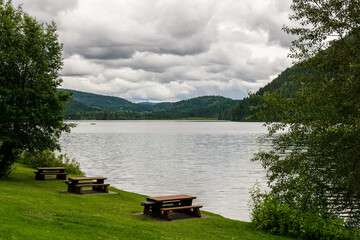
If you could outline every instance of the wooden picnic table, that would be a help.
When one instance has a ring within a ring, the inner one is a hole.
[[[108,186],[111,184],[105,184],[104,181],[108,178],[96,176],[98,177],[73,177],[64,182],[68,184],[68,192],[76,193],[78,194],[82,194],[82,188],[85,187],[92,187],[92,190],[97,191],[108,193]]]
[[[199,209],[203,206],[197,205],[192,205],[192,201],[197,197],[188,195],[181,194],[181,195],[160,196],[156,197],[148,197],[146,201],[142,201],[141,203],[144,207],[144,214],[146,214],[155,217],[161,217],[167,220],[171,220],[170,212],[175,211],[183,212],[190,215],[201,217]]]
[[[62,167],[36,167],[37,171],[38,172],[33,172],[36,174],[35,177],[36,180],[46,180],[46,175],[56,175],[56,179],[66,180],[68,173],[65,172],[66,168]]]

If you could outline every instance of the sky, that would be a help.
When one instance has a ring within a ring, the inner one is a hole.
[[[63,50],[64,66],[60,73],[63,82],[61,87],[64,88],[124,98],[133,102],[155,102],[176,101],[206,95],[218,95],[235,99],[241,99],[247,96],[249,91],[254,93],[291,65],[292,61],[288,58],[289,46],[293,38],[282,31],[283,25],[291,25],[289,18],[291,0],[60,0],[13,0],[14,5],[23,4],[23,9],[32,16],[43,22],[56,21],[60,42],[64,44]]]

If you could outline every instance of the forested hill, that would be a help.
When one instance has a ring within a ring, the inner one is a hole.
[[[235,106],[240,100],[235,100],[219,96],[203,96],[201,97],[194,98],[173,103],[171,107],[164,111],[159,111],[155,114],[165,114],[169,116],[175,116],[178,118],[185,117],[189,118],[190,117],[211,118],[222,119],[223,114],[226,110]]]
[[[276,78],[274,80],[258,90],[254,95],[262,95],[266,92],[272,92],[281,93],[285,97],[293,97],[297,89],[299,89],[300,85],[291,81],[291,76],[295,76],[301,74],[303,74],[297,70],[292,69],[294,68],[288,68],[284,71]],[[248,97],[247,97],[239,101],[237,105],[227,110],[223,114],[223,118],[228,120],[237,121],[255,121],[258,120],[253,118],[251,119],[247,118],[255,113],[255,112],[249,108],[252,106],[255,106],[259,104],[258,100]]]
[[[180,101],[172,103],[171,102],[155,103],[133,103],[125,99],[121,98],[90,93],[65,89],[59,89],[59,91],[70,91],[74,93],[73,98],[67,105],[65,115],[66,119],[86,119],[97,120],[104,119],[168,119],[191,118],[207,118],[228,120],[237,121],[256,121],[256,119],[247,119],[255,112],[249,108],[259,104],[258,100],[247,97],[241,100],[235,100],[219,96],[204,96]],[[262,88],[260,88],[254,95],[262,95],[266,92],[279,92],[286,97],[290,97],[294,96],[295,91],[299,88],[299,84],[291,82],[291,76],[295,76],[302,73],[292,68],[288,68],[272,81]]]
[[[73,99],[66,104],[65,117],[68,119],[73,119],[77,120],[84,119],[98,120],[135,119],[167,119],[190,118],[204,118],[221,119],[224,111],[235,106],[240,101],[218,96],[204,96],[172,103],[168,102],[160,103],[148,103],[136,104],[122,98],[107,96],[84,92],[66,89],[59,89],[59,91],[69,91],[73,92]]]
[[[152,106],[137,104],[131,102],[125,99],[111,96],[108,96],[90,93],[66,89],[60,89],[60,91],[68,91],[73,92],[73,101],[80,103],[88,107],[91,107],[92,110],[98,110],[119,111],[142,112],[148,111],[152,111]],[[74,103],[70,103],[68,110],[72,110]],[[84,109],[82,109],[86,111],[91,109],[88,108]],[[81,108],[77,110],[81,110]]]

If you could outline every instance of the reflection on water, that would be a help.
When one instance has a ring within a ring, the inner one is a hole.
[[[77,127],[73,129],[72,133],[63,135],[61,139],[62,152],[80,162],[82,169],[89,176],[99,175],[108,177],[108,182],[113,186],[123,190],[152,196],[174,194],[187,194],[197,196],[196,203],[204,206],[203,210],[214,212],[226,217],[240,220],[249,221],[248,205],[250,197],[249,190],[257,180],[264,186],[266,180],[264,171],[259,162],[250,162],[251,157],[260,149],[268,148],[270,143],[266,138],[266,130],[261,123],[247,123],[211,121],[79,121]]]

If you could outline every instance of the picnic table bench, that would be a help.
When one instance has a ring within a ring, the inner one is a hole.
[[[198,217],[202,217],[199,209],[203,207],[200,205],[192,205],[192,200],[196,198],[196,197],[188,195],[173,195],[169,196],[148,197],[146,201],[141,201],[141,205],[145,207],[143,213],[154,217],[161,217],[167,220],[171,220],[170,212],[176,211],[177,212],[182,212],[186,214]]]
[[[66,180],[68,173],[64,171],[67,169],[63,167],[36,167],[37,171],[38,172],[33,172],[36,174],[35,177],[36,180],[46,180],[46,175],[56,175],[56,179]]]
[[[70,179],[64,181],[68,186],[68,192],[80,194],[83,194],[82,188],[85,187],[92,187],[92,190],[97,191],[108,193],[108,186],[111,184],[106,184],[105,185],[104,180],[108,178],[102,177],[75,177],[71,178],[68,178]]]

